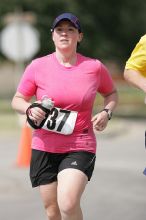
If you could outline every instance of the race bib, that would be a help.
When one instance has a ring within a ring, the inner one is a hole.
[[[55,107],[51,109],[50,113],[43,126],[42,125],[42,129],[48,130],[54,132],[66,135],[72,134],[74,129],[77,117],[77,113],[76,111],[72,111],[58,108]]]

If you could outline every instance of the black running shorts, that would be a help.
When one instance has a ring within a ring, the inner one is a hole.
[[[57,177],[58,173],[64,169],[71,168],[77,169],[80,170],[87,175],[88,179],[88,181],[90,181],[94,168],[96,156],[94,153],[89,152],[85,151],[81,151],[65,153],[51,153],[37,150],[33,149],[32,151],[32,155],[30,167],[30,178],[32,185],[32,187],[36,187],[40,185],[43,185],[48,184],[52,182],[57,181]]]

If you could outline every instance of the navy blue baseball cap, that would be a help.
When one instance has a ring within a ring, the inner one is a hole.
[[[79,20],[74,14],[70,13],[64,13],[56,17],[53,23],[51,28],[51,32],[53,32],[55,27],[57,26],[60,21],[65,20],[69,20],[75,27],[76,28],[77,28],[80,33],[81,31],[81,26]]]

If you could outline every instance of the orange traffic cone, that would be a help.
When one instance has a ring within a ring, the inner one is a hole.
[[[32,131],[30,127],[25,123],[23,127],[22,126],[22,131],[20,140],[18,153],[17,157],[16,164],[18,167],[28,167],[30,165],[31,153],[31,145],[32,135]]]

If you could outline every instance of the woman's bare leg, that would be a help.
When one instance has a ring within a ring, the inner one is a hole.
[[[45,185],[41,185],[40,188],[40,192],[43,202],[45,209],[47,214],[48,220],[61,220],[61,217],[57,201],[57,182],[55,182]]]
[[[76,169],[69,168],[61,171],[58,175],[58,202],[62,218],[62,220],[83,220],[83,217],[80,205],[80,201],[82,194],[83,193],[88,180],[86,175],[81,171]]]

